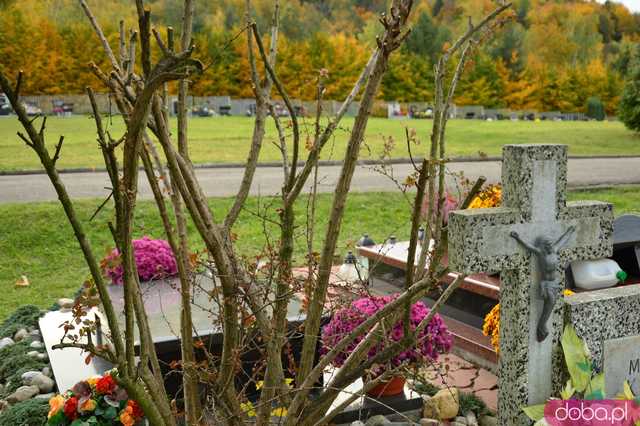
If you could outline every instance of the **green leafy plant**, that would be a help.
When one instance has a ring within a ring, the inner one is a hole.
[[[26,305],[20,307],[9,316],[0,326],[0,338],[9,337],[13,337],[17,331],[23,328],[27,329],[28,328],[37,327],[38,321],[42,314],[39,308],[33,305]]]
[[[624,87],[618,110],[618,118],[631,130],[640,131],[640,58],[635,60]]]
[[[586,111],[587,110],[586,114],[589,118],[594,119],[599,121],[603,121],[605,119],[606,115],[604,106],[600,98],[596,97],[590,97],[587,101]]]
[[[0,414],[0,426],[14,426],[18,425],[23,426],[42,426],[46,421],[49,408],[46,400],[35,398],[11,406]]]

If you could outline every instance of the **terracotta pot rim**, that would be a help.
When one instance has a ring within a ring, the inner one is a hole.
[[[405,377],[401,375],[395,375],[397,376],[392,376],[387,380],[382,381],[377,385],[370,389],[366,394],[372,397],[391,396],[400,394],[403,392],[406,381]],[[368,380],[363,376],[363,381],[365,384]]]

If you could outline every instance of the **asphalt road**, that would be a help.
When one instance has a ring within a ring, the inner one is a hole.
[[[640,184],[640,157],[624,158],[569,158],[568,169],[568,182],[570,187],[618,184]],[[57,200],[56,194],[46,175],[42,174],[8,175],[0,176],[0,203],[19,203]],[[239,186],[243,172],[242,168],[235,167],[223,168],[218,167],[197,169],[196,173],[207,196],[214,197],[234,196]],[[99,198],[108,195],[109,182],[105,172],[88,172],[86,173],[65,173],[61,176],[72,198]],[[358,166],[351,187],[355,192],[394,191],[396,187],[389,177],[383,176],[370,165]],[[499,161],[474,161],[470,162],[453,162],[448,165],[451,172],[463,172],[471,180],[483,175],[491,182],[500,181],[501,165]],[[266,196],[279,193],[282,183],[282,169],[277,167],[258,167],[250,194]],[[340,173],[340,166],[330,165],[322,165],[319,172],[320,182],[319,191],[331,193]],[[412,171],[412,164],[394,164],[393,174],[401,181]],[[140,173],[140,198],[149,200],[152,196],[145,176]]]

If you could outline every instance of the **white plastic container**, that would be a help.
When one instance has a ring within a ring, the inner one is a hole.
[[[616,275],[621,269],[615,260],[605,259],[592,260],[574,261],[571,264],[575,285],[578,288],[588,290],[596,290],[611,287],[617,284],[619,280]]]

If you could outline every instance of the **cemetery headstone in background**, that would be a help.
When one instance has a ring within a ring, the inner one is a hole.
[[[570,260],[606,257],[611,254],[613,213],[611,204],[599,202],[566,202],[567,150],[566,145],[505,145],[503,149],[502,182],[503,186],[503,207],[454,211],[449,218],[449,267],[465,274],[483,271],[501,272],[501,287],[500,298],[501,312],[498,415],[500,425],[527,425],[531,422],[522,411],[523,406],[542,403],[553,394],[552,379],[560,334],[562,329],[561,304],[556,303],[547,325],[550,333],[543,341],[538,341],[536,330],[543,307],[543,300],[540,296],[540,273],[537,259],[510,235],[516,231],[524,241],[533,242],[543,236],[554,241],[572,227],[576,230],[568,235],[567,243],[559,251],[557,276],[560,284],[564,285],[564,268]]]

